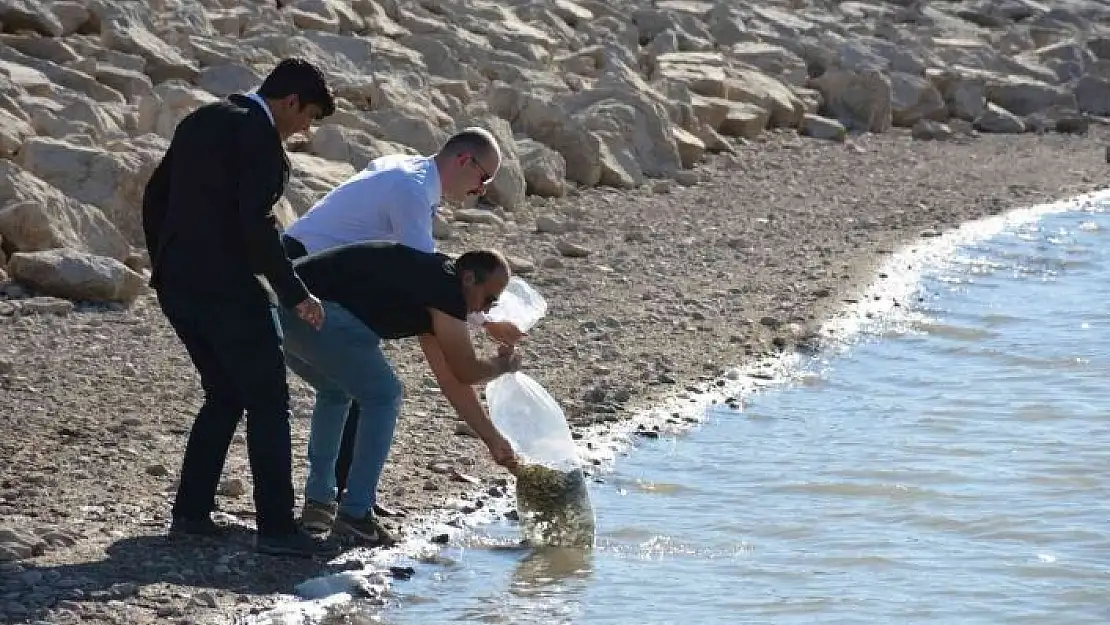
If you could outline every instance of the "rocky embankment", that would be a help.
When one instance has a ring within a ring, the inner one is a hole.
[[[376,155],[398,151],[432,152],[455,128],[480,123],[500,136],[507,159],[485,203],[444,209],[435,231],[447,251],[496,244],[549,299],[552,311],[524,348],[530,372],[562,402],[574,427],[617,421],[661,396],[709,384],[728,364],[806,343],[819,323],[897,243],[1007,208],[1092,189],[1104,176],[1101,117],[1110,106],[1110,4],[1090,2],[654,2],[454,2],[440,1],[146,2],[0,0],[0,424],[0,622],[220,622],[219,614],[252,611],[320,568],[251,555],[247,531],[225,545],[175,545],[162,538],[181,450],[201,393],[189,361],[146,289],[139,206],[143,186],[180,118],[199,103],[253,87],[281,56],[304,55],[324,66],[340,97],[340,112],[290,147],[295,173],[281,210],[287,220]],[[407,386],[405,413],[382,491],[383,502],[407,515],[398,524],[464,496],[474,505],[512,491],[476,441],[454,419],[416,349],[400,343],[389,348]],[[250,526],[250,479],[241,435],[233,445],[219,499],[222,510]],[[311,394],[296,381],[295,449],[304,450]]]

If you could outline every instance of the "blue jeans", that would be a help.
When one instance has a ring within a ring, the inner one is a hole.
[[[347,487],[339,509],[344,513],[361,519],[371,510],[375,502],[378,483],[389,453],[403,397],[403,386],[381,349],[381,339],[365,324],[344,308],[331,302],[324,302],[325,322],[318,332],[299,318],[293,310],[280,309],[280,318],[285,337],[286,360],[289,367],[316,390],[308,450],[309,472],[305,487],[305,498],[324,503],[334,501],[337,494],[335,468],[348,409],[353,399],[359,402],[361,411]]]

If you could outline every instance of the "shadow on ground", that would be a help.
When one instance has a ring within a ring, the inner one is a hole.
[[[0,623],[20,623],[51,619],[66,611],[82,621],[96,611],[96,605],[119,600],[138,609],[152,610],[158,619],[179,616],[188,611],[216,607],[217,594],[234,593],[236,602],[256,601],[261,596],[293,593],[296,586],[308,578],[339,571],[346,567],[328,565],[327,561],[333,554],[312,559],[268,556],[256,553],[253,547],[254,531],[243,527],[232,527],[228,534],[219,538],[170,538],[164,533],[126,537],[109,545],[103,560],[57,565],[38,565],[24,561],[21,572],[6,572],[0,583]]]

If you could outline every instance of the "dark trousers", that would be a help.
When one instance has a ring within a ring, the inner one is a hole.
[[[280,335],[273,312],[265,300],[235,303],[215,302],[201,295],[162,288],[158,294],[161,307],[189,354],[200,376],[205,398],[192,426],[183,461],[179,486],[173,508],[174,517],[206,518],[215,507],[215,495],[229,446],[239,422],[245,411],[249,462],[253,478],[257,526],[260,534],[280,535],[294,530],[294,495],[291,466],[290,399]]]
[[[353,401],[348,412],[342,436],[340,450],[337,460],[335,469],[338,497],[341,497],[346,485],[348,472],[351,464],[354,444],[360,412],[358,401]],[[300,241],[287,235],[283,235],[282,242],[288,257],[293,260],[307,255],[307,250]]]

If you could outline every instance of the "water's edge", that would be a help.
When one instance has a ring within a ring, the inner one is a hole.
[[[596,476],[611,471],[618,457],[633,452],[640,432],[647,431],[675,437],[700,426],[713,406],[735,397],[741,404],[754,393],[798,381],[816,361],[846,349],[863,337],[906,323],[910,318],[910,303],[916,298],[925,272],[940,269],[960,248],[995,235],[1009,227],[1031,222],[1053,213],[1083,210],[1095,202],[1110,200],[1110,190],[1105,190],[1021,209],[961,224],[936,237],[910,242],[899,248],[877,267],[873,281],[860,291],[858,297],[831,315],[820,327],[816,355],[785,353],[774,357],[754,360],[729,370],[723,377],[701,386],[700,393],[677,391],[664,396],[655,405],[637,410],[620,422],[583,428],[579,446],[580,457]],[[445,536],[452,540],[478,526],[490,523],[512,508],[515,497],[511,487],[505,497],[489,500],[485,507],[459,520],[458,510],[448,506],[412,520],[405,529],[405,539],[391,551],[374,553],[358,550],[343,555],[338,561],[359,562],[360,569],[308,580],[296,587],[297,596],[283,596],[274,608],[241,622],[263,625],[322,621],[329,613],[349,607],[357,595],[360,611],[375,605],[382,606],[390,584],[387,573],[390,566],[411,566],[420,576],[443,548],[432,537]],[[451,502],[461,507],[469,502]]]

